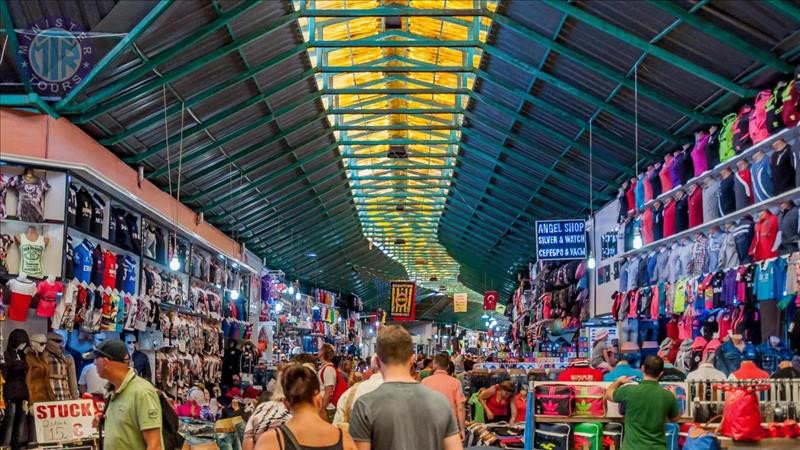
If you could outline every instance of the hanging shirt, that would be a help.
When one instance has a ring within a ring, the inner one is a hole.
[[[707,163],[709,168],[713,168],[717,166],[720,162],[719,157],[719,129],[715,129],[714,132],[709,134],[709,138],[706,147],[706,155]]]
[[[669,281],[669,264],[668,266],[670,252],[665,249],[661,249],[656,253],[657,259],[656,275],[658,283],[663,283]]]
[[[736,198],[735,175],[731,174],[726,178],[721,178],[719,183],[718,202],[718,207],[720,216],[724,216],[733,212],[736,210]]]
[[[37,291],[36,286],[32,281],[28,280],[23,281],[15,278],[8,281],[7,286],[9,290],[8,309],[7,315],[9,319],[22,322],[27,321],[28,310],[33,296]]]
[[[97,236],[102,236],[103,226],[104,226],[105,206],[105,200],[97,194],[92,196],[92,215],[90,229],[91,233]]]
[[[750,247],[749,254],[753,256],[757,262],[766,259],[775,257],[778,255],[776,243],[779,227],[778,218],[767,210],[755,226],[755,233]]]
[[[44,222],[44,217],[43,210],[45,193],[51,189],[51,187],[46,180],[37,176],[19,175],[11,180],[9,186],[17,191],[18,198],[17,207],[17,216],[19,220],[30,222]]]
[[[5,219],[7,216],[6,205],[6,201],[7,193],[11,179],[0,173],[0,219]]]
[[[633,212],[635,208],[636,204],[635,195],[637,181],[633,180],[629,186],[626,192],[628,208],[628,212]]]
[[[715,230],[711,232],[710,231],[707,242],[707,268],[708,272],[716,272],[720,266],[720,253],[722,249],[723,237],[724,237],[722,232],[718,230]]]
[[[663,192],[661,184],[660,173],[660,168],[658,164],[652,169],[650,176],[650,183],[652,191],[652,195],[651,199],[655,199]]]
[[[644,174],[640,174],[637,181],[635,190],[635,194],[636,210],[640,210],[643,206],[645,202],[645,191],[644,180],[645,176]]]
[[[81,186],[77,191],[76,196],[76,209],[75,226],[80,229],[86,232],[90,231],[92,219],[93,205],[92,196],[85,187]]]
[[[672,164],[670,168],[670,175],[671,185],[674,187],[680,186],[683,184],[681,176],[682,168],[686,155],[684,152],[677,152],[673,157]]]
[[[8,260],[8,250],[15,240],[10,235],[4,234],[0,234],[0,274],[5,274],[9,273]]]
[[[32,241],[27,238],[27,233],[23,233],[18,236],[20,241],[19,248],[20,253],[19,274],[26,274],[31,277],[40,278],[44,276],[42,259],[45,248],[44,236],[38,235],[36,240]]]
[[[756,264],[755,279],[756,277],[756,299],[760,301],[772,300],[776,300],[775,279],[776,268],[774,262],[771,261],[758,264]]]
[[[116,288],[116,281],[118,265],[117,264],[117,256],[109,250],[108,250],[103,253],[103,278],[102,285],[107,288],[114,289]]]
[[[700,234],[691,245],[692,249],[691,258],[688,268],[688,273],[690,276],[697,277],[707,272],[707,251],[708,239],[705,235]]]
[[[654,205],[650,207],[651,212],[652,216],[652,230],[653,240],[656,241],[663,239],[664,235],[664,207],[662,203],[658,207]]]
[[[691,155],[691,150],[685,149],[680,152],[679,157],[680,165],[680,171],[681,185],[686,185],[687,183],[694,175],[693,161]]]
[[[645,210],[641,217],[641,230],[643,242],[646,244],[651,244],[654,240],[653,226],[654,228],[652,208],[645,208]]]
[[[718,203],[719,189],[719,182],[713,178],[708,178],[704,183],[702,189],[702,205],[703,221],[707,222],[718,218],[720,215]]]
[[[797,251],[800,246],[800,209],[797,205],[785,210],[781,210],[779,214],[780,244],[779,252],[786,253]]]
[[[668,191],[672,189],[673,187],[671,175],[671,170],[673,162],[673,156],[668,154],[665,158],[665,161],[659,173],[659,177],[661,186],[661,192],[663,193]]]
[[[797,187],[795,183],[796,174],[800,169],[790,146],[788,145],[774,152],[770,158],[770,162],[772,174],[773,192],[777,195]]]
[[[71,183],[68,188],[67,211],[67,222],[69,226],[74,227],[76,226],[77,206],[77,187]]]
[[[677,234],[688,229],[689,225],[689,209],[688,196],[684,195],[679,199],[675,199],[675,230]]]
[[[91,277],[91,283],[98,287],[103,285],[104,274],[105,270],[104,263],[104,253],[101,247],[98,245],[93,248],[92,253],[93,264],[92,268]],[[89,241],[84,241],[90,245],[92,244],[87,242]]]
[[[643,176],[640,182],[643,186],[644,190],[644,201],[647,202],[651,201],[654,197],[653,196],[653,188],[651,182],[652,177],[654,170],[651,166]]]
[[[61,282],[57,281],[51,284],[47,279],[38,284],[37,289],[38,300],[39,300],[36,311],[36,315],[40,317],[49,318],[53,317],[59,294],[63,292],[64,288]]]
[[[84,240],[78,246],[74,248],[73,254],[72,265],[74,278],[78,279],[79,281],[87,284],[91,282],[91,278],[93,267],[93,249],[89,247],[88,242]]]

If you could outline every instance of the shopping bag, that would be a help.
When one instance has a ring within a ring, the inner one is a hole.
[[[716,431],[710,431],[703,427],[699,426],[695,426],[690,429],[688,433],[682,449],[685,450],[721,450],[721,445],[716,435]],[[705,424],[708,425],[723,416],[715,416]]]
[[[719,433],[738,441],[757,441],[765,437],[765,432],[761,426],[761,417],[759,401],[756,393],[768,390],[769,385],[732,386],[724,385],[715,385],[718,389],[728,392],[723,407],[723,418]]]

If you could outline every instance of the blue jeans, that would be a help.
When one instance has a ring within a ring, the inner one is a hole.
[[[638,338],[641,347],[641,342],[648,341],[658,341],[658,337],[659,331],[658,322],[651,320],[640,320],[638,326]]]
[[[621,349],[621,344],[625,342],[632,342],[638,344],[637,339],[638,341],[639,334],[638,330],[639,324],[638,319],[632,318],[617,322],[617,335]]]
[[[241,440],[235,432],[230,432],[226,433],[215,433],[215,437],[216,443],[220,450],[241,450]]]

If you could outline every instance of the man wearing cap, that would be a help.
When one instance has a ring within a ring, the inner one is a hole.
[[[621,351],[620,360],[611,372],[604,374],[603,381],[614,381],[622,377],[630,377],[636,379],[637,381],[642,379],[642,372],[635,367],[639,367],[640,356],[639,347],[634,343],[626,342],[622,344]]]
[[[150,383],[137,375],[129,365],[130,360],[125,343],[117,338],[102,343],[84,357],[88,359],[94,359],[99,376],[108,380],[114,388],[105,409],[103,431],[104,438],[103,450],[163,450],[161,431],[162,423],[162,414],[158,393]]]

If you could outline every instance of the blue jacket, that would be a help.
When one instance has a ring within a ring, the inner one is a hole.
[[[771,374],[777,371],[779,363],[784,360],[792,360],[792,354],[790,350],[782,344],[776,348],[770,345],[768,338],[767,341],[758,347],[759,360],[758,362],[761,368]]]
[[[744,351],[740,352],[732,342],[728,340],[720,346],[715,355],[715,360],[714,364],[717,369],[721,371],[727,376],[739,369],[745,353],[757,354],[757,349],[751,343],[746,343]]]

